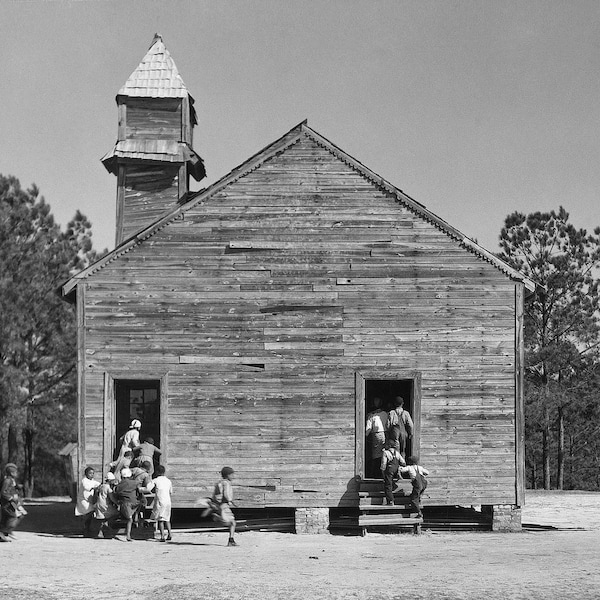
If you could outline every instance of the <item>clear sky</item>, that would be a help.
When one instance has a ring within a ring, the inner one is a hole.
[[[17,176],[25,188],[36,182],[63,226],[78,208],[92,220],[96,249],[114,246],[116,178],[105,170],[99,159],[114,145],[117,133],[116,93],[141,60],[159,31],[195,101],[199,119],[193,148],[204,158],[209,176],[200,185],[209,185],[306,118],[315,130],[483,246],[495,252],[504,217],[513,211],[556,210],[562,203],[576,226],[591,230],[600,224],[599,111],[600,101],[600,1],[479,0],[475,1],[371,0],[200,0],[0,1],[0,174]]]

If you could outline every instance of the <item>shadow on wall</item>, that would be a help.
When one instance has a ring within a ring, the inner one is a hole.
[[[359,496],[360,484],[361,478],[357,475],[349,480],[346,487],[345,491],[340,498],[338,505],[339,508],[348,507],[358,507],[359,503]]]

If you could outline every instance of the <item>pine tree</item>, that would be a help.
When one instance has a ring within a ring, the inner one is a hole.
[[[22,463],[26,493],[33,494],[35,478],[36,452],[43,451],[54,457],[60,445],[75,438],[76,340],[74,309],[59,297],[58,288],[70,275],[95,258],[91,243],[91,225],[79,211],[64,233],[52,216],[50,208],[35,186],[25,191],[16,178],[0,176],[0,463],[4,461],[4,447],[8,447],[6,460]]]
[[[557,454],[556,486],[562,490],[565,474],[565,439],[575,434],[573,430],[565,431],[565,425],[575,428],[574,407],[581,409],[589,399],[588,383],[595,377],[600,341],[599,309],[600,305],[599,283],[594,272],[600,259],[600,227],[591,235],[583,229],[577,229],[568,222],[569,215],[562,206],[557,212],[537,212],[526,215],[516,212],[507,217],[500,236],[501,258],[541,285],[532,301],[527,303],[525,311],[526,389],[526,458],[538,477],[540,460],[544,488],[549,490],[551,483],[551,451],[555,450]]]

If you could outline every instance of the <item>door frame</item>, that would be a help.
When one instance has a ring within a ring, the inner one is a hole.
[[[103,420],[104,427],[103,438],[103,466],[107,470],[112,458],[118,435],[116,431],[116,405],[115,382],[119,380],[159,381],[160,392],[159,403],[160,416],[159,420],[160,426],[160,434],[159,447],[161,451],[161,463],[166,467],[168,463],[168,437],[167,433],[168,415],[168,373],[148,375],[147,373],[125,371],[121,372],[104,372],[104,378],[103,405],[104,409]]]
[[[420,450],[421,406],[421,386],[422,379],[421,372],[412,370],[368,370],[355,371],[355,475],[365,479],[365,426],[366,416],[365,412],[366,394],[366,380],[412,380],[412,412],[411,416],[414,424],[414,429],[412,439],[412,452],[418,454]]]

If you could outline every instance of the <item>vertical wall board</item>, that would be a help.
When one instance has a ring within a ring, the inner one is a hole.
[[[85,315],[86,303],[86,283],[81,282],[77,284],[77,309],[76,313],[77,323],[77,356],[77,377],[78,399],[77,404],[78,426],[78,445],[77,486],[82,478],[86,457],[86,406],[87,398],[86,394],[85,361],[86,355],[85,351],[86,347]]]
[[[515,443],[516,449],[515,455],[516,465],[516,502],[517,506],[523,506],[525,501],[525,426],[524,403],[524,290],[523,284],[516,284],[515,289],[515,313],[516,317],[515,330],[515,431],[516,439]]]

